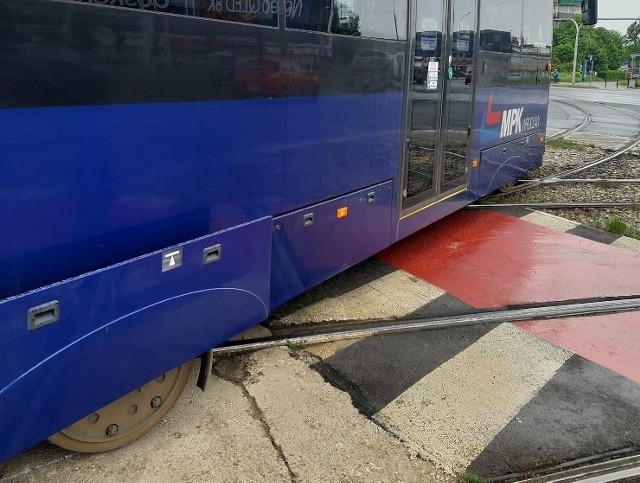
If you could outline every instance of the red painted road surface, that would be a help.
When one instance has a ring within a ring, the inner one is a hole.
[[[559,320],[517,323],[516,325],[549,341],[580,355],[629,379],[640,384],[640,312],[632,312],[602,316],[597,316],[585,318],[570,318]]]
[[[461,211],[398,243],[378,256],[383,261],[440,287],[455,297],[476,308],[502,307],[521,304],[620,296],[640,296],[640,255],[632,252],[538,226],[511,216],[486,211]],[[523,324],[519,326],[588,359],[640,383],[640,312],[602,317],[571,319]]]

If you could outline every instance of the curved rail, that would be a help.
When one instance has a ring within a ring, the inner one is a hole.
[[[522,321],[537,321],[552,318],[561,318],[635,311],[640,310],[640,296],[601,299],[597,301],[567,303],[559,302],[550,305],[530,306],[521,308],[486,311],[448,317],[442,317],[398,320],[348,321],[340,323],[319,323],[278,330],[279,334],[272,337],[228,342],[212,350],[213,355],[245,352],[280,346],[295,347],[384,334],[421,331],[464,326]]]
[[[498,483],[510,481],[516,481],[520,483],[567,483],[577,481],[605,482],[616,481],[635,476],[640,473],[640,448],[634,446],[585,457],[555,465],[536,469],[528,472],[513,473],[489,478],[486,483]],[[599,478],[594,481],[589,478]]]
[[[518,180],[518,185],[502,192],[491,195],[486,198],[493,199],[499,198],[545,184],[556,183],[560,179],[565,179],[575,174],[592,168],[615,159],[627,153],[640,146],[640,133],[639,133],[621,148],[614,152],[602,158],[587,163],[581,166],[538,178],[523,180]],[[599,103],[595,103],[616,110],[636,119],[640,119],[640,114],[620,107]]]
[[[564,470],[544,476],[517,480],[521,483],[567,483],[572,482],[593,483],[604,483],[620,481],[638,481],[636,478],[640,477],[640,457],[639,455],[625,457]]]
[[[589,125],[592,121],[592,117],[590,113],[581,107],[572,103],[572,102],[565,100],[555,99],[555,101],[573,108],[579,111],[583,114],[583,118],[582,122],[578,125],[572,128],[565,129],[558,133],[547,137],[547,139],[555,139],[560,138],[572,133],[576,133],[581,131]]]

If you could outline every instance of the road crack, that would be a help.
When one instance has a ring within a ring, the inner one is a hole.
[[[289,475],[291,482],[296,483],[299,481],[299,477],[293,470],[281,446],[277,441],[265,416],[256,399],[249,391],[244,382],[251,377],[245,357],[226,357],[214,361],[212,368],[212,374],[222,379],[231,383],[240,389],[250,405],[250,413],[253,418],[260,423],[264,433],[267,436],[279,459],[285,466]],[[218,363],[222,367],[216,367]]]

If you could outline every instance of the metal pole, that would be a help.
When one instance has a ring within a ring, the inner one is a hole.
[[[580,29],[582,25],[581,23],[580,25],[573,19],[569,19],[575,24],[576,28],[576,34],[574,48],[573,67],[572,80],[572,84],[575,84],[576,71],[577,63],[578,50],[579,36]]]
[[[565,21],[569,20],[569,21],[573,22],[576,28],[576,34],[574,46],[573,68],[572,73],[572,84],[575,84],[576,71],[577,61],[578,50],[579,34],[580,29],[582,26],[582,24],[578,24],[573,18],[557,18],[553,21]]]

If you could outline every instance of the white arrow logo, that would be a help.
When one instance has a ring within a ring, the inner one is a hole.
[[[177,266],[177,263],[175,257],[180,255],[181,254],[180,250],[176,250],[168,253],[165,253],[163,256],[165,260],[168,259],[168,267],[164,270],[168,269],[173,268]]]

